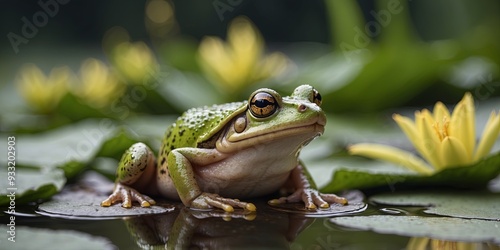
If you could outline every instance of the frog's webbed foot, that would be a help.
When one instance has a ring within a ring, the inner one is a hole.
[[[108,207],[117,202],[122,200],[122,207],[127,208],[132,207],[132,202],[136,201],[136,202],[140,203],[141,207],[149,207],[157,202],[147,196],[142,194],[133,188],[127,186],[119,183],[117,183],[113,192],[108,198],[101,202],[101,206]]]
[[[332,194],[325,194],[321,193],[317,190],[312,188],[306,188],[304,189],[299,189],[290,195],[286,197],[282,197],[278,199],[274,199],[267,202],[271,205],[276,205],[280,204],[297,202],[301,202],[301,201],[305,203],[305,208],[310,210],[314,210],[318,208],[326,208],[330,207],[330,204],[337,203],[345,206],[348,202],[346,198],[342,197]]]
[[[256,211],[256,206],[252,203],[243,202],[237,199],[224,198],[216,194],[208,193],[203,193],[200,195],[191,202],[191,207],[196,208],[201,208],[205,209],[214,207],[222,209],[227,212],[233,212],[235,207],[243,208],[249,211]]]

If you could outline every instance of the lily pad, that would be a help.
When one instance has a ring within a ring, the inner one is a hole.
[[[61,190],[67,179],[73,178],[84,170],[92,159],[97,155],[111,157],[117,155],[118,150],[128,148],[134,141],[124,130],[117,132],[118,128],[116,124],[107,118],[99,120],[88,120],[72,125],[34,135],[22,135],[16,136],[15,180],[12,184],[7,181],[8,172],[6,168],[0,169],[0,178],[5,181],[0,182],[0,205],[7,205],[11,198],[6,196],[15,191],[17,205],[47,199]],[[7,165],[5,159],[1,159],[0,164]],[[6,188],[18,188],[10,191]],[[8,145],[5,141],[2,146]]]
[[[362,168],[342,168],[334,172],[332,181],[322,188],[322,192],[336,192],[347,189],[365,189],[382,187],[435,186],[447,186],[465,188],[472,188],[483,187],[487,185],[489,181],[497,177],[500,173],[500,152],[486,158],[470,166],[448,168],[429,176],[425,176],[414,173],[404,173],[392,171],[383,172],[376,169],[364,167]]]
[[[15,179],[11,180],[13,182],[7,181],[8,173],[4,167],[0,171],[0,179],[5,181],[0,181],[0,206],[8,205],[12,198],[15,199],[16,205],[23,204],[33,201],[41,200],[50,198],[53,195],[60,191],[66,182],[63,171],[59,169],[37,169],[17,168],[15,172]]]
[[[108,197],[93,193],[82,191],[73,192],[69,191],[67,192],[63,192],[52,197],[51,201],[45,202],[39,205],[38,209],[44,215],[55,217],[75,218],[76,217],[91,219],[95,219],[123,217],[138,215],[161,214],[170,212],[174,210],[174,206],[172,205],[153,206],[149,208],[143,208],[136,204],[131,208],[123,208],[119,203],[109,207],[101,207],[99,203]]]
[[[378,233],[387,234],[393,234],[412,237],[426,237],[452,241],[483,242],[492,242],[496,244],[500,243],[500,228],[497,221],[480,220],[472,219],[466,219],[447,217],[432,217],[410,216],[375,215],[371,216],[334,217],[329,221],[341,226],[363,230],[371,230]]]
[[[51,249],[55,250],[60,249],[68,250],[101,249],[117,249],[117,247],[111,243],[107,238],[92,236],[88,234],[80,232],[67,230],[59,230],[39,229],[22,226],[16,226],[14,232],[15,237],[10,238],[12,235],[8,233],[5,237],[9,239],[16,240],[14,242],[3,239],[2,248],[9,249]],[[6,232],[10,230],[7,226],[1,224],[0,229],[2,232]]]
[[[370,201],[381,204],[385,204],[403,206],[421,206],[428,207],[424,212],[428,214],[432,214],[455,217],[477,219],[493,220],[500,221],[500,194],[481,192],[465,192],[467,191],[441,192],[412,192],[380,194],[370,197]]]
[[[365,196],[359,191],[354,190],[341,193],[340,196],[345,197],[349,201],[347,205],[335,204],[331,204],[329,208],[322,209],[318,209],[313,211],[305,209],[304,203],[288,203],[276,205],[271,205],[270,207],[279,211],[282,211],[290,213],[296,213],[301,214],[308,217],[321,217],[336,216],[356,213],[363,212],[367,207],[366,203],[363,202]]]

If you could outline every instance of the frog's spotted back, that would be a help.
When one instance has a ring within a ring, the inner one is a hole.
[[[246,102],[234,102],[232,103],[194,108],[187,110],[183,115],[178,118],[176,122],[167,129],[162,145],[161,152],[167,153],[176,148],[187,147],[197,147],[198,144],[210,139],[214,135],[222,129],[226,123],[246,109]]]

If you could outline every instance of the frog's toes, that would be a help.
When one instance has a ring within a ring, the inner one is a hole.
[[[191,206],[197,208],[209,208],[214,207],[222,209],[227,212],[234,212],[234,207],[238,207],[250,211],[256,211],[256,208],[254,204],[240,201],[237,199],[224,198],[216,194],[207,193],[203,193],[191,202]]]
[[[343,205],[347,205],[348,204],[348,200],[346,198],[338,196],[334,194],[326,194],[320,193],[321,198],[329,203],[329,204],[336,203]]]
[[[333,203],[337,203],[345,206],[348,202],[346,198],[340,197],[333,194],[323,194],[316,190],[309,188],[304,189],[300,189],[296,191],[288,197],[282,197],[278,199],[274,199],[267,202],[271,205],[277,205],[287,203],[300,202],[300,201],[304,202],[306,209],[310,210],[314,210],[318,208],[328,208]]]
[[[157,203],[151,198],[149,196],[143,195],[136,190],[132,188],[119,183],[116,186],[114,191],[108,198],[101,202],[101,206],[106,207],[110,206],[118,201],[122,201],[122,207],[127,208],[132,207],[132,202],[136,201],[143,207],[149,207]]]

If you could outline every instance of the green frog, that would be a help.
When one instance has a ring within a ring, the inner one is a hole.
[[[179,200],[187,207],[201,209],[219,208],[232,213],[236,207],[251,211],[256,211],[255,205],[238,199],[262,196],[285,190],[290,192],[281,198],[269,200],[268,204],[273,205],[296,202],[303,202],[306,209],[328,208],[332,203],[347,204],[347,199],[331,194],[323,194],[319,192],[309,174],[298,157],[301,149],[316,137],[323,133],[327,118],[320,107],[322,99],[320,94],[311,85],[301,85],[295,89],[291,96],[283,97],[272,89],[262,88],[252,93],[247,101],[189,109],[176,122],[167,129],[156,161],[153,151],[142,143],[133,144],[124,154],[119,164],[114,192],[100,206],[108,206],[120,201],[125,208],[131,207],[133,202],[137,202],[143,207],[148,207],[156,203],[149,195]]]

